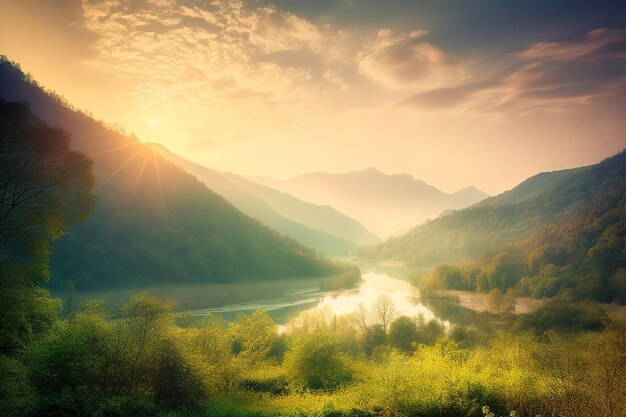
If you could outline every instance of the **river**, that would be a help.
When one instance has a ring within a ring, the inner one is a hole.
[[[385,294],[393,301],[398,315],[416,316],[422,314],[427,321],[435,317],[434,312],[428,307],[420,302],[416,302],[416,295],[415,288],[407,281],[393,277],[385,273],[369,271],[362,275],[362,279],[356,288],[328,291],[321,291],[313,283],[310,288],[305,288],[287,292],[281,296],[248,302],[219,306],[221,307],[194,310],[195,314],[201,315],[208,314],[215,314],[227,320],[231,320],[239,314],[248,313],[257,309],[266,310],[278,324],[284,324],[300,311],[311,309],[328,309],[334,314],[341,316],[352,312],[362,303],[367,309],[371,308],[380,296]]]

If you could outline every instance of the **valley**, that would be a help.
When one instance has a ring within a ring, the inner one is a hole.
[[[333,2],[193,0],[1,0],[0,5],[0,417],[626,417],[626,3],[617,1],[358,1]]]

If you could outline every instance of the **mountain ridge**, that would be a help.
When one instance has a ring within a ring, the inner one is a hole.
[[[300,199],[318,204],[332,204],[337,209],[355,219],[381,237],[387,237],[401,230],[405,230],[430,218],[436,217],[446,209],[459,209],[480,201],[488,195],[475,187],[467,187],[454,193],[446,193],[420,179],[416,179],[410,174],[386,174],[372,166],[361,170],[336,174],[319,172],[306,173],[283,180],[262,176],[245,177],[265,185],[294,195]]]
[[[559,221],[567,216],[575,216],[579,210],[584,210],[595,200],[600,206],[602,198],[609,199],[616,189],[625,189],[626,151],[623,151],[594,165],[547,173],[541,173],[531,177],[512,189],[467,208],[449,213],[442,217],[417,226],[404,235],[389,239],[382,244],[364,249],[361,254],[380,259],[392,259],[407,262],[418,267],[429,267],[441,263],[466,262],[524,238],[540,228]]]
[[[356,221],[338,212],[331,207],[323,207],[299,200],[291,195],[251,181],[235,174],[220,171],[195,163],[184,157],[174,153],[161,144],[148,143],[146,144],[202,181],[209,187],[224,197],[245,213],[257,219],[280,232],[297,240],[323,253],[330,255],[344,255],[360,246],[380,242],[379,238],[368,231]]]
[[[96,207],[86,223],[75,226],[69,235],[60,239],[51,263],[52,276],[51,285],[64,286],[69,280],[78,287],[125,286],[171,283],[224,282],[331,275],[346,271],[352,267],[328,259],[291,239],[283,236],[236,209],[233,205],[192,176],[145,146],[72,107],[58,95],[52,94],[23,73],[19,66],[2,57],[0,61],[0,94],[3,100],[27,102],[35,114],[49,124],[60,127],[70,134],[72,147],[94,160]]]

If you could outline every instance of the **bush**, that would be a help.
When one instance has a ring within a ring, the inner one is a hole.
[[[284,375],[279,375],[266,378],[243,378],[239,386],[244,390],[261,393],[266,393],[274,395],[282,395],[288,393],[288,381]]]
[[[339,344],[332,333],[317,330],[310,333],[303,333],[297,336],[292,340],[291,349],[286,353],[284,365],[289,382],[299,388],[318,390],[331,390],[352,380],[353,372],[348,357],[340,351]]]
[[[179,408],[183,406],[196,406],[206,399],[207,395],[200,373],[194,368],[193,363],[186,358],[180,348],[171,342],[164,347],[159,360],[159,364],[153,384],[154,400],[157,405],[168,409]]]
[[[519,316],[516,327],[523,330],[529,329],[533,329],[541,333],[550,330],[555,330],[565,332],[574,332],[586,330],[601,330],[606,320],[606,313],[596,302],[588,301],[576,302],[561,298],[557,298],[548,302],[533,312]]]
[[[389,341],[392,347],[394,347],[406,353],[412,352],[414,349],[414,344],[418,339],[418,331],[416,323],[411,318],[404,316],[402,316],[392,322],[389,331]]]

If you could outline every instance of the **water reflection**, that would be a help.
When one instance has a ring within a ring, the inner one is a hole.
[[[362,303],[366,308],[370,309],[381,295],[385,294],[394,302],[398,315],[416,316],[422,314],[426,320],[434,318],[433,312],[423,304],[414,302],[415,299],[414,288],[409,282],[394,278],[384,274],[369,272],[362,276],[362,281],[357,289],[351,293],[346,292],[324,296],[315,308],[328,307],[335,315],[344,315],[352,312]]]
[[[252,302],[228,305],[217,308],[195,310],[195,314],[216,314],[227,320],[231,320],[239,314],[248,313],[257,309],[262,309],[268,312],[277,323],[283,324],[300,311],[311,309],[329,309],[331,313],[341,316],[353,312],[362,303],[366,308],[370,309],[381,295],[386,294],[395,304],[397,315],[415,316],[422,314],[427,321],[435,317],[433,311],[425,305],[415,301],[415,289],[409,282],[389,276],[390,275],[370,271],[364,274],[357,288],[334,291],[321,291],[314,288],[302,289],[286,293],[280,297]]]

